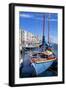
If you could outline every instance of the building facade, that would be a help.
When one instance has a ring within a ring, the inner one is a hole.
[[[38,36],[33,35],[31,32],[27,32],[26,30],[20,29],[19,38],[20,46],[25,47],[36,47],[40,44],[40,40],[39,40]]]

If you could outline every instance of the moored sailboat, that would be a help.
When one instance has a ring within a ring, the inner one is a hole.
[[[30,62],[31,60],[31,65],[35,68],[36,74],[37,75],[38,75],[43,72],[47,70],[52,64],[56,59],[57,61],[57,59],[51,47],[50,48],[49,35],[49,19],[48,22],[48,45],[46,44],[45,39],[44,33],[45,31],[45,16],[43,16],[43,31],[42,44],[42,45],[38,47],[41,48],[41,51],[37,52],[38,53],[34,53],[31,55],[31,59]]]

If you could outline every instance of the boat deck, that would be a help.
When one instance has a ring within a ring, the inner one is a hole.
[[[31,61],[31,63],[40,63],[49,62],[57,60],[56,58],[50,58],[52,59],[47,58],[49,59],[43,58],[32,58]]]

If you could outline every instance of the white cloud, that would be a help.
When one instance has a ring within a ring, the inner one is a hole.
[[[57,21],[57,19],[47,19],[47,21]]]
[[[26,14],[20,14],[20,18],[21,17],[29,18],[34,16],[27,14]]]
[[[47,21],[57,21],[57,19],[44,19]],[[43,18],[35,18],[38,20],[43,20]]]
[[[43,18],[41,17],[35,17],[34,15],[26,14],[22,13],[24,14],[20,14],[20,17],[29,18],[33,18],[34,19],[35,18],[37,20],[43,20]],[[57,21],[57,19],[53,19],[49,18],[51,19],[46,18],[46,21]]]

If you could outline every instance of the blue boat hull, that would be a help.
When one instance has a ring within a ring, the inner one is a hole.
[[[41,63],[32,63],[33,66],[36,72],[36,75],[38,75],[45,71],[52,65],[53,61],[49,62],[45,62]]]

